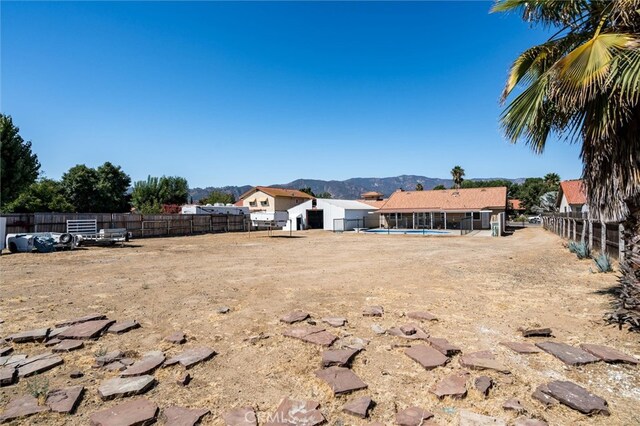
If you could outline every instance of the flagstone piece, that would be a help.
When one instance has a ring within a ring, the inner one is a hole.
[[[174,364],[179,363],[184,367],[188,369],[199,363],[206,361],[210,359],[217,354],[214,350],[208,347],[198,347],[196,348],[188,349],[178,355],[173,357],[165,362],[165,366],[169,366]]]
[[[351,392],[355,390],[363,389],[367,387],[367,384],[362,381],[354,372],[347,368],[339,367],[330,367],[328,368],[316,371],[316,376],[326,382],[331,388],[335,395]]]
[[[443,354],[447,356],[453,356],[461,352],[461,348],[457,346],[450,343],[447,339],[443,338],[429,337],[427,340],[433,348],[437,350]]]
[[[84,316],[68,320],[55,324],[55,326],[59,328],[73,325],[85,322],[92,321],[103,320],[107,319],[105,314],[92,313]]]
[[[438,351],[425,345],[415,345],[405,350],[405,354],[412,359],[428,370],[444,365],[449,362],[449,358]]]
[[[124,352],[117,350],[115,350],[96,357],[94,367],[102,367],[115,361],[117,361],[124,357]]]
[[[497,371],[506,374],[510,373],[509,369],[501,362],[495,359],[495,357],[490,353],[486,351],[476,352],[462,355],[459,360],[460,365],[466,368],[477,370],[483,370],[488,369]]]
[[[609,415],[610,414],[606,400],[589,392],[584,388],[572,382],[566,381],[553,381],[548,383],[545,392],[565,405],[584,414],[590,415],[597,414]]]
[[[73,340],[67,339],[69,340],[64,340],[52,347],[51,351],[55,353],[62,352],[69,352],[74,350],[81,349],[84,345],[83,341],[77,340]]]
[[[311,343],[318,344],[324,346],[329,346],[338,338],[320,327],[314,326],[307,326],[286,330],[282,335],[295,338]]]
[[[326,318],[322,318],[322,321],[334,327],[339,327],[344,326],[347,321],[346,318],[340,317],[324,317]]]
[[[587,352],[608,363],[626,363],[636,365],[640,363],[640,360],[617,350],[613,348],[601,345],[591,344],[582,344],[581,348]]]
[[[314,426],[325,422],[325,418],[318,409],[319,405],[316,401],[297,401],[285,397],[273,415],[269,418],[270,420],[265,424],[275,426],[284,426],[295,425]]]
[[[296,310],[287,314],[280,318],[280,321],[289,324],[291,324],[302,321],[308,318],[309,318],[309,314],[306,312],[300,310]]]
[[[144,398],[131,400],[97,412],[90,416],[90,424],[93,426],[146,426],[155,423],[159,410],[156,404]]]
[[[412,406],[400,411],[396,412],[395,424],[402,426],[420,426],[425,424],[423,423],[435,415],[423,409],[418,407]]]
[[[44,342],[47,337],[50,330],[49,328],[41,328],[22,332],[11,335],[6,338],[14,343]]]
[[[172,406],[163,410],[163,415],[165,418],[165,426],[191,426],[195,425],[202,420],[203,417],[210,413],[210,410],[202,408],[196,409],[191,409],[182,407]]]
[[[171,343],[178,344],[183,344],[186,342],[186,338],[185,334],[181,331],[175,331],[175,332],[165,338],[165,340]]]
[[[512,410],[517,412],[521,412],[525,411],[525,408],[517,398],[510,398],[510,399],[504,402],[502,406],[503,409],[508,410]]]
[[[523,337],[551,337],[552,335],[552,330],[549,328],[535,328],[531,329],[523,329],[522,331]]]
[[[20,354],[12,354],[6,356],[0,357],[0,366],[15,366],[26,359],[28,355]]]
[[[27,377],[44,372],[60,365],[64,362],[61,357],[50,353],[34,357],[38,359],[32,361],[28,358],[18,365],[18,377]]]
[[[322,366],[325,367],[335,366],[339,366],[343,367],[348,366],[352,359],[359,351],[354,349],[340,349],[336,350],[327,350],[322,353]]]
[[[71,326],[66,330],[59,334],[57,338],[64,339],[75,339],[84,340],[97,338],[115,321],[111,320],[97,320],[95,321],[88,321],[76,324]]]
[[[110,379],[102,383],[98,389],[98,393],[103,400],[108,400],[118,397],[122,397],[140,394],[144,393],[152,388],[155,384],[155,377],[148,375],[142,376],[121,378],[121,377]]]
[[[547,407],[555,405],[559,403],[558,400],[549,395],[549,391],[546,384],[541,384],[534,391],[531,396],[538,401]]]
[[[135,320],[126,320],[128,321],[117,322],[112,325],[107,329],[107,333],[120,334],[125,333],[134,329],[140,328],[141,326],[139,322]]]
[[[463,375],[454,374],[446,377],[435,385],[431,390],[437,397],[441,399],[447,396],[454,398],[460,399],[465,397],[467,393],[466,385],[467,377]]]
[[[409,318],[426,321],[431,321],[439,319],[434,315],[428,312],[424,311],[412,311],[414,312],[409,312],[406,314]]]
[[[493,417],[483,415],[472,412],[462,409],[459,413],[459,426],[507,426],[507,424],[504,420]]]
[[[14,384],[17,380],[18,376],[16,368],[13,366],[4,366],[0,368],[0,387],[8,386]]]
[[[152,352],[145,353],[141,359],[130,366],[119,375],[122,377],[129,377],[145,375],[151,374],[154,371],[159,367],[160,367],[165,360],[164,354],[160,351],[152,351]]]
[[[46,404],[52,411],[67,414],[73,413],[77,407],[84,391],[84,386],[75,386],[66,388],[49,391],[46,400]]]
[[[3,346],[1,347],[0,348],[0,356],[5,356],[13,352],[13,347],[9,346]]]
[[[348,414],[356,416],[365,419],[367,415],[369,409],[372,403],[372,399],[368,396],[364,396],[353,399],[348,402],[343,406],[342,411]]]
[[[393,327],[388,330],[388,333],[392,335],[409,339],[416,340],[428,340],[429,336],[424,330],[420,328],[418,324],[413,323],[409,323],[399,327]]]
[[[487,396],[489,392],[489,389],[493,386],[493,382],[492,379],[487,376],[481,376],[476,378],[474,383],[475,387],[482,395]]]
[[[500,344],[510,349],[515,352],[522,354],[540,353],[542,351],[533,344],[524,342],[501,342]]]
[[[185,372],[181,374],[180,374],[176,380],[177,383],[182,386],[186,386],[190,383],[191,379],[192,379],[190,374],[186,372]]]
[[[44,343],[45,347],[49,347],[54,346],[63,341],[57,338],[51,338],[53,339],[49,339]]]
[[[559,359],[567,365],[576,366],[600,361],[600,359],[589,353],[579,348],[574,347],[564,343],[552,342],[542,342],[535,345]]]
[[[49,411],[48,407],[38,405],[38,400],[34,397],[30,395],[26,395],[19,397],[15,397],[9,402],[4,411],[0,416],[0,423],[3,423],[40,413]]]
[[[382,306],[376,306],[369,306],[364,308],[363,311],[363,316],[379,317],[383,316],[384,310]]]
[[[56,338],[59,334],[63,332],[69,328],[69,326],[64,326],[60,327],[57,327],[50,330],[48,337],[50,339]]]
[[[258,426],[257,419],[254,409],[251,407],[243,407],[231,411],[227,413],[223,416],[226,426]]]

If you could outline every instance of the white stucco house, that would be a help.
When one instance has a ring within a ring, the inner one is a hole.
[[[568,180],[560,183],[556,205],[560,213],[584,213],[588,212],[588,206],[586,203],[586,192],[585,192],[582,180]]]
[[[358,201],[352,200],[322,199],[313,199],[288,209],[290,222],[282,229],[289,230],[321,229],[333,231],[348,231],[357,228],[377,227],[379,222],[378,208],[374,206]]]

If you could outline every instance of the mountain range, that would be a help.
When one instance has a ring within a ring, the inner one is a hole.
[[[275,187],[298,189],[309,187],[316,195],[327,191],[335,199],[359,199],[362,193],[370,191],[376,191],[384,194],[385,198],[398,189],[409,190],[414,190],[418,183],[422,184],[425,190],[431,189],[438,185],[443,185],[448,188],[453,185],[453,181],[449,179],[434,178],[415,175],[402,175],[393,177],[377,178],[353,178],[341,181],[334,180],[298,179],[288,183],[268,185]],[[190,197],[196,202],[214,191],[219,191],[232,194],[237,199],[245,192],[250,189],[251,185],[233,186],[198,188],[190,188]],[[524,178],[509,179],[505,178],[475,178],[470,180],[478,181],[498,179],[503,179],[518,183],[524,182]]]

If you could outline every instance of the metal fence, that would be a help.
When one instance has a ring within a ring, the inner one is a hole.
[[[607,254],[618,259],[623,258],[624,248],[624,241],[623,237],[624,231],[622,224],[618,223],[605,223],[597,221],[580,216],[569,216],[564,214],[562,215],[555,215],[543,216],[543,227],[548,230],[555,233],[565,239],[582,242],[588,244],[589,248]]]
[[[333,219],[333,232],[342,232],[349,231],[353,230],[357,228],[365,228],[375,226],[377,226],[377,222],[375,223],[370,223],[375,221],[371,218],[363,218],[359,219]]]
[[[473,217],[466,217],[460,220],[460,227],[461,235],[465,235],[470,233],[473,229]]]
[[[119,213],[31,213],[27,214],[5,214],[1,216],[7,219],[6,233],[53,232],[66,232],[66,220],[96,219],[98,229],[126,228],[134,238],[171,236],[223,232],[235,232],[247,230],[247,224],[243,215],[203,215],[169,214],[150,215]]]

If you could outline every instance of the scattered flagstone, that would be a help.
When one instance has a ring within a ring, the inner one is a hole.
[[[57,327],[50,330],[48,337],[50,339],[56,338],[59,334],[63,332],[69,328],[69,326],[64,326],[60,327]]]
[[[269,339],[267,338],[271,337],[263,332],[261,332],[257,335],[255,335],[248,337],[250,338],[243,339],[251,344],[254,345],[260,341],[262,340]]]
[[[296,310],[287,314],[280,318],[280,321],[289,324],[291,324],[302,321],[308,318],[309,318],[309,314],[306,312],[300,310]]]
[[[181,331],[175,331],[175,332],[165,338],[165,340],[171,343],[178,344],[183,344],[186,342],[186,338],[185,334]]]
[[[459,362],[461,366],[472,369],[479,370],[483,370],[488,369],[497,371],[508,375],[510,372],[508,368],[494,357],[489,351],[481,351],[463,355],[460,357]]]
[[[334,347],[341,349],[354,349],[359,351],[364,349],[369,342],[369,340],[353,336],[349,336],[336,340]]]
[[[155,384],[155,377],[148,375],[143,376],[129,377],[124,378],[120,377],[107,380],[98,388],[98,393],[103,400],[108,400],[117,397],[122,397],[140,394],[150,390]]]
[[[325,346],[329,346],[338,338],[322,328],[315,326],[305,326],[303,327],[290,329],[283,332],[283,335],[299,339],[307,342]]]
[[[531,329],[522,329],[523,338],[524,337],[551,337],[552,335],[552,330],[549,328],[535,328]]]
[[[346,318],[340,317],[324,317],[326,318],[322,318],[322,321],[334,327],[339,327],[344,326],[347,321]]]
[[[511,398],[509,399],[503,403],[502,408],[506,410],[512,410],[517,412],[521,412],[525,411],[525,408],[517,398]]]
[[[125,402],[95,413],[90,416],[91,426],[129,426],[148,425],[154,423],[157,417],[159,409],[156,404],[144,398],[141,398]]]
[[[187,386],[191,380],[191,376],[189,373],[185,372],[181,374],[180,374],[176,380],[177,383],[182,386]]]
[[[108,333],[121,334],[129,331],[135,329],[142,327],[139,322],[135,320],[126,320],[128,321],[117,322],[110,326],[107,330]]]
[[[160,351],[152,351],[152,352],[145,353],[141,359],[130,366],[119,375],[122,377],[131,377],[136,376],[149,375],[159,367],[160,367],[165,360],[164,354]]]
[[[30,395],[25,395],[20,397],[15,397],[9,402],[0,418],[0,423],[3,423],[40,413],[49,411],[48,407],[38,405],[38,400],[34,397]]]
[[[4,356],[9,354],[14,351],[12,346],[2,346],[4,347],[0,347],[0,356]]]
[[[164,365],[167,366],[173,365],[179,362],[184,368],[188,369],[201,362],[207,361],[217,354],[212,348],[206,347],[198,347],[196,348],[188,349],[178,355],[173,357],[166,361]]]
[[[384,310],[382,306],[376,306],[378,305],[374,306],[369,306],[364,308],[363,311],[363,316],[366,316],[379,317],[383,316]]]
[[[84,386],[76,386],[49,391],[46,400],[46,404],[52,411],[61,413],[70,414],[77,408],[84,390]]]
[[[510,349],[515,352],[522,354],[540,353],[542,351],[533,344],[524,342],[501,342],[500,344]]]
[[[442,399],[446,396],[450,396],[454,398],[464,398],[467,393],[466,385],[467,377],[459,374],[454,374],[446,377],[434,386],[431,390],[437,397]]]
[[[493,382],[492,379],[487,376],[481,376],[476,378],[474,383],[475,387],[482,395],[487,396],[489,392],[489,389],[493,386]]]
[[[89,314],[84,316],[72,319],[55,324],[55,326],[59,328],[73,325],[89,321],[104,320],[106,319],[106,315],[102,314],[95,313]]]
[[[57,338],[52,338],[54,339],[50,339],[45,342],[45,347],[55,346],[56,345],[63,341]]]
[[[18,364],[18,377],[27,377],[44,372],[62,364],[64,360],[58,356],[51,353],[46,353],[27,359]]]
[[[0,366],[8,366],[12,365],[14,366],[18,364],[27,358],[27,355],[21,354],[11,354],[13,355],[9,355],[0,357]]]
[[[172,406],[163,410],[163,415],[165,418],[165,426],[192,426],[196,424],[205,416],[210,413],[210,410],[202,408],[196,409],[191,409],[182,407]]]
[[[468,411],[463,409],[459,413],[459,426],[507,426],[507,423],[503,420],[493,417],[483,415]]]
[[[46,340],[47,337],[50,330],[49,328],[41,328],[22,332],[11,335],[6,338],[15,343],[41,342]]]
[[[443,338],[429,337],[427,340],[433,348],[437,350],[443,354],[447,356],[452,356],[461,352],[461,348],[450,343],[447,339]]]
[[[318,409],[319,405],[316,401],[300,401],[292,400],[285,396],[274,414],[266,424],[270,425],[279,426],[295,425],[314,426],[325,422],[325,418]]]
[[[619,351],[616,349],[601,345],[591,344],[582,344],[581,347],[582,349],[599,358],[605,362],[610,363],[627,363],[636,365],[640,363],[638,359]]]
[[[0,368],[0,387],[8,386],[13,384],[16,382],[18,375],[15,366],[5,366]]]
[[[400,411],[396,413],[395,424],[402,426],[417,426],[424,425],[424,422],[435,415],[423,409],[418,407],[412,406]]]
[[[111,320],[96,320],[94,321],[88,321],[79,323],[71,326],[66,330],[59,334],[57,338],[64,339],[77,339],[84,340],[97,338],[115,321]]]
[[[56,345],[51,349],[53,353],[62,352],[68,352],[82,348],[85,344],[79,340],[72,340],[64,340]]]
[[[437,320],[436,316],[428,312],[424,311],[415,311],[413,312],[409,312],[405,315],[408,317],[414,319],[426,321],[430,321]]]
[[[133,365],[136,361],[135,359],[129,358],[123,358],[118,361],[126,366],[128,366]]]
[[[583,350],[564,343],[550,342],[542,342],[535,345],[559,359],[567,365],[576,366],[600,361],[600,359],[589,353]]]
[[[322,353],[322,366],[325,367],[335,366],[339,366],[343,367],[348,366],[352,359],[359,351],[354,349],[339,349],[335,350],[327,350]]]
[[[540,384],[535,390],[532,394],[532,398],[537,400],[547,407],[555,405],[559,403],[558,400],[549,395],[549,391],[546,384]]]
[[[553,381],[548,384],[544,392],[561,402],[563,404],[584,414],[601,414],[610,415],[607,402],[602,398],[591,393],[584,388],[572,382],[566,381]]]
[[[514,421],[514,426],[547,426],[548,424],[549,423],[540,420],[529,418],[523,417],[519,417]]]
[[[360,389],[366,388],[367,384],[362,381],[354,372],[347,368],[339,367],[331,367],[316,371],[316,376],[326,382],[331,388],[335,395],[349,392]]]
[[[425,345],[415,345],[405,350],[405,354],[428,370],[444,365],[445,365],[450,359],[438,351]]]
[[[226,426],[257,426],[257,418],[254,409],[251,407],[243,407],[231,411],[224,414],[223,418]]]
[[[114,350],[103,355],[96,357],[94,367],[102,367],[115,361],[117,361],[124,357],[124,353],[118,350]]]
[[[226,314],[230,312],[230,308],[227,306],[221,306],[216,309],[216,311],[217,313],[222,314]]]
[[[110,371],[116,371],[120,372],[124,371],[127,367],[126,365],[119,361],[115,361],[111,363],[110,363],[105,366],[104,367],[105,370]]]
[[[80,378],[84,376],[84,374],[82,371],[78,370],[74,370],[69,374],[70,378]]]
[[[399,327],[394,327],[388,330],[388,333],[395,336],[403,337],[408,339],[419,340],[428,340],[429,336],[424,330],[419,327],[419,325],[413,323],[409,323]]]
[[[372,324],[371,326],[372,332],[373,330],[376,334],[380,334],[381,335],[386,333],[386,332],[385,328],[378,324]]]
[[[356,416],[365,419],[367,415],[369,409],[372,403],[372,399],[367,396],[363,396],[351,400],[343,406],[342,411],[348,414]]]

